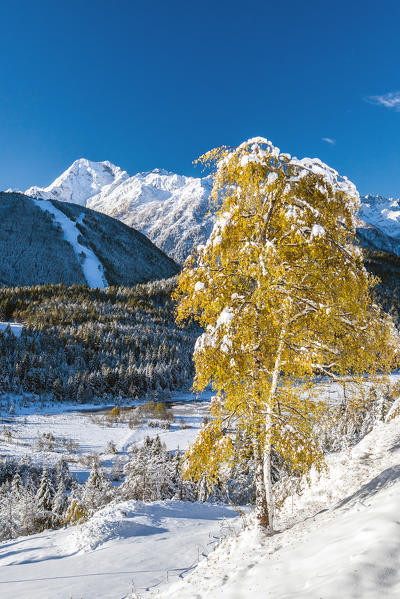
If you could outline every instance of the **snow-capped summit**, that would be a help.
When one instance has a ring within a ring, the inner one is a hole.
[[[53,199],[78,204],[102,212],[138,229],[149,237],[154,243],[177,261],[182,263],[194,246],[205,241],[211,233],[213,222],[209,214],[209,197],[212,186],[211,177],[197,178],[180,175],[161,169],[156,169],[130,176],[123,170],[109,162],[95,162],[84,159],[80,159],[73,163],[65,172],[46,188],[30,187],[24,194],[43,199]]]
[[[400,239],[400,199],[386,198],[379,196],[366,195],[362,199],[362,203],[360,209],[360,218],[364,220],[368,223],[375,226],[388,235]]]
[[[188,177],[161,169],[138,173],[132,176],[108,161],[96,162],[85,159],[78,159],[65,172],[46,188],[31,187],[25,193],[36,198],[53,199],[77,204],[102,212],[138,229],[146,235],[160,248],[181,264],[195,247],[206,242],[211,233],[214,222],[213,216],[209,214],[209,199],[212,187],[212,177]],[[361,198],[358,238],[363,246],[373,249],[387,251],[400,255],[400,200],[388,199],[378,196],[367,195]],[[329,170],[329,166],[319,163],[322,168]]]
[[[77,160],[63,173],[52,183],[48,187],[42,188],[34,186],[26,190],[25,194],[40,199],[55,199],[85,206],[90,198],[117,181],[120,182],[129,176],[128,174],[119,167],[108,161],[96,162],[82,158]]]

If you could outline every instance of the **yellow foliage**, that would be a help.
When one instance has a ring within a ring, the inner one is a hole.
[[[89,515],[88,512],[83,505],[79,503],[77,499],[73,499],[68,507],[65,517],[65,522],[69,524],[74,525],[81,524],[87,520]]]
[[[203,165],[215,167],[212,197],[217,213],[217,220],[209,242],[199,247],[185,263],[176,292],[178,322],[193,318],[206,330],[197,343],[194,356],[196,369],[195,388],[200,391],[211,383],[220,400],[213,403],[214,420],[203,428],[199,437],[186,456],[187,472],[198,478],[207,468],[211,479],[215,477],[220,461],[232,459],[234,430],[240,430],[263,446],[270,445],[299,472],[306,473],[312,465],[323,468],[323,454],[313,434],[313,423],[327,417],[327,403],[313,392],[319,376],[356,382],[366,375],[372,376],[393,366],[398,343],[393,323],[370,298],[370,290],[376,282],[365,270],[361,253],[355,242],[355,225],[359,201],[357,194],[348,193],[343,186],[298,164],[261,140],[252,140],[235,149],[217,148],[198,159]]]

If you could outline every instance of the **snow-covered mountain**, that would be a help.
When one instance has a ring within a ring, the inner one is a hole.
[[[0,286],[17,286],[64,283],[68,285],[79,284],[95,288],[103,288],[109,285],[124,285],[128,286],[174,276],[179,270],[179,266],[141,233],[108,216],[76,204],[45,200],[39,200],[17,193],[0,193]]]
[[[84,159],[77,160],[63,173],[52,183],[48,187],[40,188],[35,186],[31,187],[25,191],[25,195],[48,200],[53,199],[61,201],[74,203],[82,206],[86,206],[89,198],[106,189],[116,182],[120,182],[129,177],[127,173],[111,163],[107,161],[101,162],[95,162]]]
[[[379,196],[367,195],[362,198],[362,204],[360,212],[360,217],[367,222],[375,226],[388,235],[400,240],[400,199],[386,198]]]
[[[358,229],[358,236],[362,245],[367,245],[372,249],[389,252],[400,256],[400,199],[386,198],[379,196],[366,195],[361,198],[360,219],[360,225]]]
[[[211,177],[201,178],[185,177],[159,169],[130,176],[124,171],[109,162],[97,162],[81,159],[75,162],[65,172],[46,188],[30,187],[24,194],[37,198],[52,199],[79,204],[109,215],[143,232],[159,247],[178,262],[183,262],[194,246],[205,241],[211,233],[213,221],[209,214],[209,197],[212,185]]]
[[[125,171],[109,162],[95,162],[84,159],[75,161],[65,172],[46,188],[32,187],[24,192],[29,196],[46,199],[52,198],[85,206],[113,217],[143,232],[160,248],[180,264],[189,255],[193,247],[206,241],[211,233],[214,219],[209,213],[209,198],[212,186],[211,177],[198,178],[182,176],[162,170],[155,170],[130,176]],[[385,251],[400,255],[400,200],[386,199],[379,196],[367,196],[361,198],[360,222],[358,231],[360,244],[370,249]]]

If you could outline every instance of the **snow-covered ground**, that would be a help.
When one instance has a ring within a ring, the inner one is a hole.
[[[127,596],[133,591],[144,595],[166,580],[172,581],[196,564],[201,554],[207,554],[218,539],[229,531],[230,523],[238,514],[230,507],[174,501],[157,502],[150,504],[128,500],[115,506],[110,505],[99,512],[88,522],[82,525],[20,538],[0,544],[0,598],[5,599],[76,599],[119,599]]]
[[[270,537],[264,537],[251,525],[237,537],[227,539],[191,573],[181,581],[152,595],[161,599],[207,599],[216,597],[226,599],[373,599],[380,597],[394,599],[400,598],[400,526],[399,519],[400,497],[400,416],[387,424],[381,423],[353,449],[328,456],[328,472],[320,476],[314,475],[311,488],[305,488],[302,495],[289,498],[284,505],[277,521],[278,533]]]
[[[149,504],[133,501],[107,505],[85,524],[7,541],[0,544],[0,598],[31,599],[119,599],[138,596],[165,599],[343,599],[375,599],[379,597],[400,598],[400,531],[398,514],[400,505],[400,416],[387,424],[381,423],[356,446],[348,450],[328,456],[328,471],[321,476],[313,474],[311,488],[305,486],[301,494],[288,498],[278,515],[275,535],[266,539],[251,523],[240,533],[243,520],[232,507],[174,501],[159,501]],[[191,394],[180,394],[171,405],[175,419],[170,430],[154,428],[146,422],[131,430],[122,422],[109,426],[102,425],[102,412],[53,409],[41,412],[26,408],[15,415],[4,415],[5,425],[13,431],[11,441],[1,435],[0,453],[23,455],[30,451],[36,461],[56,461],[60,451],[45,451],[37,449],[37,437],[51,431],[56,439],[69,438],[76,443],[71,469],[83,480],[90,469],[81,459],[86,453],[99,452],[101,463],[108,468],[115,457],[107,453],[107,442],[114,441],[122,459],[132,443],[141,443],[145,436],[159,434],[169,449],[184,448],[194,439],[208,408],[208,402],[190,402]]]
[[[91,248],[81,245],[78,240],[80,232],[76,224],[82,222],[84,214],[80,216],[76,223],[55,207],[51,201],[47,200],[34,200],[34,202],[42,211],[47,211],[53,215],[56,221],[61,227],[66,241],[70,243],[81,265],[84,275],[89,287],[104,289],[108,284],[105,277],[103,267],[100,261]]]
[[[218,540],[241,526],[236,510],[228,506],[176,501],[160,501],[150,504],[134,501],[126,501],[115,505],[109,504],[85,524],[6,541],[0,544],[0,598],[28,599],[115,599],[127,596],[134,590],[141,594],[147,594],[165,580],[172,581],[195,565],[201,555],[207,555]],[[35,461],[55,462],[66,446],[60,442],[63,437],[76,443],[69,466],[82,481],[88,474],[89,466],[80,460],[88,453],[97,452],[104,466],[109,467],[116,456],[107,453],[107,445],[110,440],[115,442],[120,457],[124,458],[129,446],[142,441],[146,435],[154,436],[158,433],[169,449],[185,448],[195,437],[208,408],[208,401],[194,402],[192,394],[177,394],[171,407],[175,420],[169,430],[154,428],[145,422],[132,430],[125,423],[119,422],[110,427],[102,424],[103,412],[77,411],[63,411],[56,406],[51,413],[24,408],[25,414],[3,415],[4,426],[11,431],[11,439],[0,434],[0,453],[21,456],[29,453]],[[56,439],[56,447],[50,451],[37,448],[37,438],[50,431]]]

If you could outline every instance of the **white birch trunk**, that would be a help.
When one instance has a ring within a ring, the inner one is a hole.
[[[268,400],[267,411],[265,426],[265,441],[263,457],[263,474],[265,490],[265,498],[268,508],[268,519],[269,521],[268,532],[272,532],[274,524],[274,500],[272,484],[272,429],[273,425],[272,414],[272,406],[278,385],[281,362],[281,358],[287,329],[283,327],[280,334],[278,350],[277,352]]]
[[[256,436],[253,440],[253,451],[255,466],[255,475],[256,497],[256,516],[260,525],[267,530],[269,529],[269,508],[266,499],[266,491],[264,483],[263,458],[260,447],[258,438]]]

